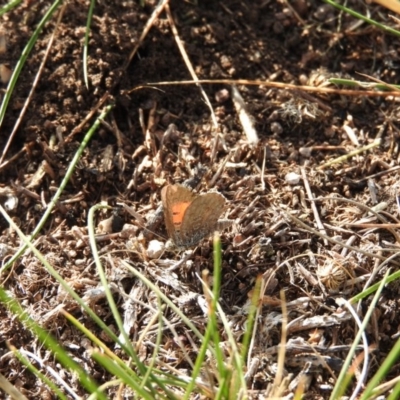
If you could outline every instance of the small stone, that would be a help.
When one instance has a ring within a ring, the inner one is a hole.
[[[218,103],[222,103],[226,101],[230,98],[230,94],[228,90],[226,89],[222,89],[215,93],[215,98]]]
[[[285,180],[288,184],[293,185],[293,186],[298,184],[300,182],[301,176],[298,174],[294,172],[290,172],[285,176]]]
[[[151,240],[147,249],[146,253],[148,258],[153,259],[158,259],[164,253],[165,249],[165,245],[164,243],[157,240]]]
[[[304,157],[308,157],[307,158],[311,157],[312,149],[309,147],[302,147],[299,149],[299,153]]]
[[[282,134],[283,130],[283,129],[282,125],[278,122],[272,122],[270,126],[271,132],[278,135]]]

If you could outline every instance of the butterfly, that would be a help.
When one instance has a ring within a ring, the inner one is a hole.
[[[194,193],[186,187],[179,185],[166,185],[161,192],[161,196],[164,212],[164,217],[167,231],[169,236],[177,247],[188,247],[196,245],[204,238],[217,230],[219,225],[218,220],[224,209],[226,200],[220,193],[214,192],[199,195]]]

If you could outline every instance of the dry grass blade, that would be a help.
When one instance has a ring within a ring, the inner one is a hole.
[[[6,379],[31,394],[47,385],[46,395],[92,396],[65,365],[52,374],[38,352],[33,374],[24,367],[27,363],[8,354],[7,341],[17,348],[16,355],[34,346],[38,339],[12,315],[11,292],[33,321],[40,321],[67,351],[67,356],[86,368],[85,379],[95,372],[104,398],[191,398],[196,396],[223,399],[273,396],[318,399],[329,397],[343,367],[357,329],[349,311],[335,302],[337,298],[351,299],[361,319],[384,274],[393,267],[370,320],[367,337],[375,347],[356,346],[352,367],[357,376],[343,395],[369,397],[371,389],[399,374],[396,328],[400,323],[397,311],[400,251],[399,116],[398,21],[381,14],[378,7],[350,0],[353,10],[333,2],[240,2],[117,2],[91,2],[90,13],[84,2],[66,2],[62,22],[49,18],[62,2],[54,0],[46,13],[41,2],[12,2],[0,9],[3,16],[0,34],[0,96],[4,96],[1,118],[4,159],[0,164],[0,204],[10,214],[0,231],[0,257],[10,272],[3,279],[0,295],[6,304],[0,306],[1,368]],[[44,255],[44,269],[35,248],[23,252],[15,226],[27,234],[34,232],[34,243]],[[222,233],[220,250],[215,252],[210,234],[215,228]],[[111,103],[86,135],[82,135],[104,104]],[[166,188],[182,183],[195,193],[177,190],[174,198]],[[167,235],[187,249],[183,252],[165,240]],[[11,91],[7,89],[23,64],[24,68]],[[108,205],[94,215],[95,204]],[[49,51],[49,38],[58,29]],[[28,71],[41,71],[38,80]],[[16,135],[7,145],[9,131]],[[160,81],[151,87],[143,83]]]
[[[232,85],[232,100],[235,106],[237,112],[242,126],[247,138],[248,143],[251,145],[256,145],[259,141],[257,133],[254,127],[254,121],[248,112],[243,98],[235,85]]]
[[[211,117],[214,127],[214,129],[218,131],[219,126],[212,106],[210,101],[207,95],[201,86],[199,80],[191,63],[181,40],[173,18],[168,3],[166,6],[166,10],[168,18],[174,37],[186,66],[188,69],[194,81],[199,88],[202,95],[210,111]]]
[[[304,85],[297,85],[279,82],[267,82],[263,80],[233,79],[202,79],[196,81],[192,80],[170,81],[157,81],[153,82],[149,81],[144,84],[147,86],[159,86],[180,85],[203,84],[216,84],[237,85],[260,86],[270,88],[294,90],[298,91],[299,90],[316,93],[325,94],[333,94],[358,97],[360,96],[375,97],[393,97],[395,98],[400,97],[399,91],[397,89],[394,91],[361,90],[351,89],[341,89],[326,87],[319,87]]]

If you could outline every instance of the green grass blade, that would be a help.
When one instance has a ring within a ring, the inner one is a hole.
[[[157,376],[155,380],[152,370],[152,365],[146,366],[147,370],[144,376],[140,376],[131,368],[136,368],[136,364],[131,367],[129,366],[90,331],[71,315],[67,312],[63,312],[67,319],[74,325],[90,340],[101,349],[103,354],[110,360],[112,361],[125,371],[129,375],[132,380],[137,381],[141,388],[145,386],[151,389],[152,387],[151,382],[155,382],[159,387],[162,387],[165,393],[169,393],[169,391],[165,389],[164,384]],[[168,380],[167,385],[183,386],[186,384],[180,380],[178,380],[174,377],[167,375],[166,377]],[[163,374],[163,371],[154,370],[159,374]],[[147,384],[147,379],[150,379],[150,383]],[[117,375],[115,375],[121,379],[123,378]],[[153,396],[157,395],[153,392]],[[169,397],[173,399],[173,396]]]
[[[216,366],[219,376],[219,387],[216,395],[216,399],[229,398],[230,368],[225,365],[225,357],[220,346],[220,336],[218,328],[217,312],[217,308],[220,291],[221,282],[222,256],[221,241],[217,232],[215,232],[213,240],[213,256],[214,260],[213,279],[213,294],[211,300],[211,304],[209,304],[209,322],[207,326],[207,330],[210,330],[213,346],[215,350]],[[204,289],[208,290],[208,286]]]
[[[249,349],[250,341],[252,336],[254,323],[260,297],[262,281],[262,277],[261,275],[257,277],[251,300],[251,305],[249,311],[249,315],[247,320],[245,333],[242,342],[242,351],[241,351],[243,363],[246,364],[247,353]]]
[[[11,0],[9,3],[0,8],[0,16],[1,16],[8,12],[19,5],[21,2],[22,4],[22,0]]]
[[[64,311],[63,314],[67,319],[85,335],[88,339],[92,341],[92,343],[101,348],[104,353],[111,359],[115,362],[121,365],[125,365],[123,361],[113,352],[105,345],[105,343],[98,338],[89,330],[75,318],[69,313]],[[136,374],[131,370],[134,375]]]
[[[94,259],[106,297],[115,321],[117,325],[119,330],[123,336],[123,341],[125,345],[129,348],[129,354],[138,362],[138,366],[144,374],[145,369],[141,362],[137,358],[136,352],[133,348],[132,344],[124,328],[122,319],[120,315],[112,294],[101,262],[98,253],[96,241],[95,237],[94,218],[94,213],[98,210],[105,208],[110,208],[110,207],[99,204],[90,208],[88,215],[88,229],[89,241],[92,252]]]
[[[395,386],[391,393],[390,394],[387,398],[387,400],[398,400],[400,397],[400,382],[398,382]]]
[[[390,33],[396,36],[400,36],[400,32],[394,29],[380,23],[361,14],[360,14],[353,10],[344,6],[343,6],[332,0],[322,0],[326,3],[338,9],[351,15],[356,18],[364,21],[371,25],[373,25],[381,29],[386,32]]]
[[[361,88],[366,89],[376,89],[382,91],[384,90],[393,91],[393,88],[400,90],[400,86],[398,85],[386,85],[382,83],[370,82],[363,82],[354,80],[337,78],[330,78],[328,81],[333,84],[338,85]]]
[[[11,218],[10,218],[1,205],[0,206],[0,212],[13,229],[18,235],[24,243],[35,255],[45,267],[48,272],[57,280],[63,288],[82,308],[116,343],[120,344],[123,349],[130,355],[130,349],[120,342],[118,338],[109,328],[75,292],[70,286],[47,261],[43,256],[33,245],[29,240],[19,229]]]
[[[17,349],[13,346],[11,346],[11,349],[20,362],[24,365],[36,376],[49,387],[52,391],[54,393],[58,396],[59,399],[66,400],[68,399],[61,390],[57,387],[55,383],[42,373],[30,362],[28,358]]]
[[[106,208],[106,206],[100,205],[95,205],[89,210],[88,217],[88,227],[89,241],[94,259],[106,297],[115,321],[119,330],[123,337],[123,347],[128,349],[128,353],[133,360],[136,366],[140,371],[141,375],[145,375],[148,370],[144,364],[140,360],[136,352],[126,331],[125,332],[123,321],[119,313],[112,294],[101,262],[98,253],[94,229],[94,213],[99,209]],[[153,375],[151,380],[158,381]],[[152,390],[151,386],[148,386],[149,390]],[[153,396],[157,395],[153,392]],[[161,386],[160,382],[157,383]]]
[[[66,172],[65,176],[53,198],[49,204],[45,212],[31,235],[31,240],[38,234],[44,225],[50,215],[53,211],[61,195],[70,179],[75,168],[83,152],[90,140],[93,135],[97,130],[101,122],[106,116],[113,106],[109,105],[103,111],[86,134],[82,142],[70,164]],[[23,253],[26,250],[27,246],[26,244],[21,247],[11,259],[1,267],[0,271],[0,275],[10,267]]]
[[[387,375],[393,365],[399,361],[400,355],[400,339],[398,339],[396,343],[374,376],[370,380],[361,397],[360,396],[360,400],[366,400],[370,398],[373,393],[375,388],[382,382]],[[395,386],[397,386],[397,390],[394,390],[392,394],[397,393],[397,395],[392,399],[399,399],[398,395],[400,390],[400,383]]]
[[[0,301],[7,305],[8,309],[19,318],[19,319],[28,329],[32,330],[35,335],[46,348],[50,350],[64,367],[73,371],[76,373],[83,387],[91,393],[96,392],[98,396],[98,398],[106,400],[104,393],[100,392],[95,381],[78,365],[49,333],[38,325],[34,320],[30,318],[28,314],[20,305],[17,301],[8,295],[2,287],[0,287]]]
[[[133,379],[131,375],[120,365],[116,363],[111,359],[105,355],[97,351],[92,351],[91,357],[113,375],[116,376],[134,391],[137,399],[138,398],[149,400],[156,398],[154,393],[150,393],[142,388],[140,384],[137,380]]]
[[[382,291],[387,282],[388,272],[390,271],[387,271],[384,278],[381,282],[380,286],[371,302],[367,312],[362,322],[361,326],[358,327],[358,331],[353,343],[350,349],[347,357],[344,363],[334,388],[330,396],[330,400],[334,400],[340,398],[345,391],[347,387],[346,381],[349,381],[349,368],[357,347],[366,328],[372,314],[373,313]]]
[[[122,265],[124,265],[132,274],[143,282],[147,286],[156,293],[169,308],[181,318],[184,323],[190,328],[193,333],[197,336],[200,341],[204,341],[204,337],[196,327],[185,315],[168,297],[161,292],[157,286],[153,284],[153,283],[137,270],[127,263],[122,260]]]
[[[85,85],[87,89],[89,89],[88,74],[87,65],[88,55],[88,51],[89,39],[91,23],[92,21],[94,8],[95,4],[95,0],[91,0],[87,18],[86,28],[85,35],[83,51],[83,72]]]
[[[62,0],[56,0],[51,6],[42,19],[39,23],[37,27],[32,35],[22,53],[20,58],[17,63],[15,67],[9,82],[7,88],[3,101],[0,107],[0,128],[3,123],[7,107],[11,98],[11,96],[20,74],[31,51],[37,40],[39,35],[43,28],[46,22],[50,19],[52,15],[62,2]]]

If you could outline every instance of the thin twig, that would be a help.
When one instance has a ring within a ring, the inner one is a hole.
[[[150,17],[147,21],[145,26],[139,39],[126,61],[123,67],[124,70],[128,67],[131,61],[146,37],[154,23],[169,1],[170,0],[162,0],[164,1],[160,2]]]
[[[316,201],[323,201],[325,200],[330,201],[334,200],[335,201],[339,201],[347,203],[352,204],[370,214],[373,214],[378,220],[382,222],[382,224],[386,224],[387,223],[387,219],[382,215],[382,213],[377,212],[373,209],[363,204],[353,200],[352,199],[342,198],[319,197]],[[400,243],[400,235],[389,225],[387,228],[396,240],[397,243]],[[390,214],[389,215],[393,218]]]
[[[199,88],[204,99],[206,103],[210,110],[211,116],[213,123],[215,129],[218,129],[218,124],[213,108],[209,99],[207,95],[204,90],[199,83],[199,80],[190,61],[183,44],[180,38],[175,24],[168,4],[166,6],[166,11],[173,35],[180,51],[183,59],[194,81]]]
[[[0,171],[1,171],[16,160],[26,152],[31,145],[33,143],[31,142],[27,144],[14,155],[9,159],[3,162],[0,166]]]
[[[219,167],[217,171],[214,175],[212,179],[210,180],[209,187],[214,187],[217,180],[220,176],[225,168],[226,164],[231,156],[229,153],[222,162]]]
[[[377,173],[364,177],[358,180],[354,181],[356,183],[360,183],[366,180],[371,179],[377,178],[392,172],[396,171],[400,169],[400,166],[396,166],[394,167],[393,167],[384,171],[381,171]]]
[[[313,194],[310,187],[305,169],[301,166],[301,171],[305,188],[311,203],[311,206],[318,229],[325,235],[327,236],[327,233],[325,228],[320,218],[317,207],[316,206]],[[325,238],[324,240],[324,245],[327,246],[328,244],[327,240]]]

